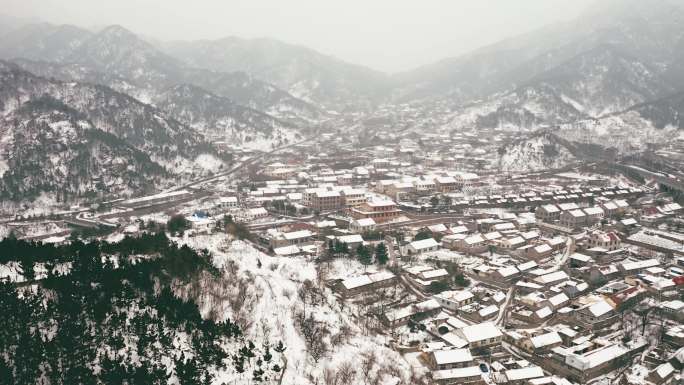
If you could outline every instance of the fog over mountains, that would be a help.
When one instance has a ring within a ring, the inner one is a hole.
[[[528,131],[553,127],[602,126],[624,126],[637,133],[642,125],[659,129],[682,126],[684,79],[684,11],[681,5],[664,0],[644,1],[602,1],[575,20],[505,40],[458,57],[398,74],[386,74],[274,39],[244,39],[236,37],[196,41],[150,41],[116,24],[94,31],[71,25],[54,25],[4,17],[0,34],[0,56],[2,60],[3,143],[1,164],[19,167],[14,130],[20,125],[31,124],[44,111],[42,121],[78,121],[73,114],[78,112],[80,119],[149,158],[159,169],[172,174],[214,172],[231,154],[221,154],[210,142],[220,140],[256,149],[270,149],[303,139],[310,134],[388,105],[407,103],[446,122],[435,129],[447,132],[478,127]],[[47,98],[61,104],[58,112],[45,111],[45,103],[30,103]],[[183,172],[167,165],[184,163]],[[207,169],[206,157],[211,157],[212,170]],[[46,160],[36,159],[36,168]]]

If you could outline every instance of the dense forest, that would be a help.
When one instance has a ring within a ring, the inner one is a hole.
[[[70,264],[69,272],[61,275],[49,268],[46,276],[23,283],[0,282],[0,384],[165,384],[172,381],[182,384],[208,384],[214,381],[216,373],[225,373],[259,382],[277,378],[282,370],[282,353],[286,350],[281,342],[264,341],[257,343],[245,339],[239,326],[229,320],[217,321],[203,318],[195,301],[179,299],[173,289],[201,276],[217,278],[220,273],[213,267],[209,253],[205,251],[198,252],[186,246],[179,247],[162,233],[125,238],[116,244],[97,240],[87,243],[76,240],[67,245],[56,246],[8,238],[0,241],[0,263],[19,263],[25,272],[40,264]]]

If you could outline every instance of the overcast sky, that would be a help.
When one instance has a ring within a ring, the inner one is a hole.
[[[523,33],[545,25],[575,17],[594,0],[321,0],[2,0],[3,5],[0,12],[19,17],[36,17],[49,22],[75,24],[86,27],[119,24],[137,33],[168,40],[213,39],[231,35],[243,37],[272,37],[291,43],[301,44],[348,61],[386,72],[402,71],[447,57],[454,56],[512,35]]]

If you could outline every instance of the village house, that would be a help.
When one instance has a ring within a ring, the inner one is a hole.
[[[433,351],[428,354],[428,361],[432,370],[442,370],[460,368],[468,367],[473,365],[473,358],[469,349],[452,349],[448,350],[437,350]]]
[[[437,192],[447,193],[458,190],[458,185],[456,180],[454,177],[446,176],[442,176],[435,178],[435,184]]]
[[[578,281],[570,280],[565,282],[555,287],[562,289],[563,293],[570,298],[575,298],[585,293],[589,288],[589,283],[582,281]]]
[[[580,209],[580,208],[577,203],[573,202],[568,202],[564,203],[559,203],[558,206],[561,211],[567,211],[576,210]]]
[[[441,370],[433,372],[432,376],[435,382],[440,385],[453,384],[483,385],[486,384],[483,377],[483,373],[478,365],[469,367],[453,369]]]
[[[217,202],[216,207],[219,209],[229,209],[236,208],[238,205],[238,198],[233,196],[229,197],[220,197]]]
[[[242,221],[247,222],[268,217],[269,213],[265,208],[261,207],[257,207],[255,208],[247,208],[243,210],[239,210],[236,214],[234,218],[238,221]]]
[[[360,205],[360,206],[351,208],[351,216],[356,219],[371,218],[377,223],[381,223],[391,221],[397,218],[402,212],[393,201],[385,200],[370,200]]]
[[[396,181],[385,188],[385,193],[393,199],[398,200],[402,200],[410,194],[415,193],[415,187],[413,183],[409,182],[402,182]]]
[[[638,221],[634,218],[627,218],[620,220],[617,224],[617,229],[623,233],[629,234],[633,234],[641,230],[641,226]]]
[[[343,205],[349,208],[353,207],[357,207],[363,204],[366,200],[365,191],[360,189],[356,189],[346,188],[341,191],[341,196],[343,201]]]
[[[364,218],[360,219],[354,219],[350,222],[349,226],[349,230],[356,233],[362,233],[371,231],[375,230],[376,226],[376,222],[371,218]]]
[[[576,229],[586,225],[587,223],[587,217],[585,213],[579,209],[574,210],[564,211],[560,214],[560,224],[565,227],[572,229]]]
[[[421,272],[417,275],[417,279],[427,282],[442,280],[449,277],[449,273],[444,269],[433,269],[427,270]]]
[[[617,266],[618,269],[623,276],[634,275],[642,273],[647,269],[660,266],[660,260],[653,258],[649,259],[641,260],[627,260],[620,263]]]
[[[563,270],[557,271],[542,275],[535,278],[534,280],[537,284],[548,287],[559,283],[569,279],[569,276]]]
[[[431,225],[426,228],[428,230],[434,235],[435,234],[441,235],[441,236],[449,234],[450,232],[449,228],[444,224],[440,223],[440,224]]]
[[[404,247],[401,254],[410,256],[413,255],[417,255],[432,251],[439,250],[440,244],[432,238],[428,238],[420,240],[411,242]]]
[[[553,349],[556,358],[561,364],[569,380],[579,383],[586,383],[595,378],[611,371],[627,361],[630,356],[636,352],[642,351],[645,348],[646,342],[630,347],[617,344],[610,344],[599,347],[595,349],[587,349],[581,345],[577,346],[585,352],[561,347],[557,347]]]
[[[487,250],[487,245],[485,240],[482,235],[478,233],[472,235],[464,236],[464,234],[458,234],[451,236],[447,236],[448,240],[447,241],[450,249],[462,252],[467,253],[475,254],[483,252]]]
[[[268,232],[269,237],[270,235],[269,244],[272,248],[277,248],[286,246],[297,245],[295,246],[307,245],[313,243],[315,234],[308,230],[303,230],[288,232],[282,232],[275,230],[270,229]]]
[[[604,284],[620,276],[621,274],[619,268],[613,264],[608,265],[592,265],[589,270],[588,280],[590,283],[595,285]]]
[[[553,309],[558,309],[565,306],[569,304],[570,300],[568,296],[563,292],[560,293],[552,296],[546,300],[544,304],[549,307]]]
[[[588,248],[600,248],[609,251],[613,251],[619,249],[621,245],[620,237],[613,231],[606,232],[598,230],[595,230],[590,232],[586,240]]]
[[[436,185],[434,179],[421,177],[414,181],[415,188],[417,193],[421,195],[425,195],[434,192],[436,189]]]
[[[469,173],[457,173],[454,175],[455,181],[456,179],[457,188],[463,191],[470,191],[477,187],[480,183],[480,178],[477,174],[473,173]]]
[[[522,246],[526,243],[524,239],[518,235],[514,237],[506,238],[498,242],[498,248],[502,251],[509,251],[509,252]]]
[[[494,271],[492,278],[497,281],[510,283],[514,280],[520,277],[520,271],[516,267],[511,265],[511,266],[502,267]]]
[[[574,312],[576,320],[579,324],[583,325],[587,330],[598,331],[606,328],[615,322],[616,322],[617,314],[609,303],[604,300],[600,300],[592,304],[587,305],[580,309]]]
[[[616,200],[609,201],[601,203],[600,206],[604,211],[606,217],[612,217],[622,215],[626,213],[629,208],[629,204],[624,200],[620,200],[616,199]]]
[[[454,332],[467,342],[470,349],[485,349],[483,348],[495,349],[500,346],[503,336],[500,330],[496,327],[494,323],[486,322],[485,323],[470,325],[456,331]]]
[[[552,331],[547,333],[525,338],[521,343],[521,347],[528,352],[534,354],[543,354],[558,346],[562,345],[562,340],[560,336],[556,331]]]
[[[345,279],[339,282],[336,286],[337,291],[345,298],[349,298],[360,294],[376,290],[394,285],[396,281],[396,276],[390,272],[380,272],[372,274],[366,274]]]
[[[663,316],[669,319],[674,320],[680,322],[684,321],[684,302],[680,300],[672,300],[670,301],[665,301],[661,303],[661,312]]]
[[[190,224],[190,225],[193,230],[198,233],[204,233],[208,234],[214,229],[216,225],[216,221],[212,218],[204,216],[197,215],[187,216],[186,219]]]
[[[537,366],[528,366],[523,368],[513,369],[505,371],[505,375],[507,380],[507,384],[514,385],[521,385],[526,384],[532,379],[544,377],[544,373],[541,367]]]
[[[663,385],[672,383],[674,379],[674,376],[677,372],[672,364],[668,362],[665,362],[654,369],[650,372],[647,378],[650,383],[657,385]]]
[[[474,295],[470,291],[466,290],[462,290],[460,291],[445,291],[440,293],[433,296],[442,307],[451,311],[457,311],[464,306],[472,303],[474,299]]]
[[[429,299],[422,302],[416,303],[400,308],[391,310],[383,314],[382,320],[387,326],[394,327],[405,325],[413,318],[418,319],[436,314],[441,310],[441,307],[435,299]]]
[[[602,208],[597,206],[595,207],[591,207],[583,209],[583,210],[586,215],[587,219],[587,223],[590,225],[600,222],[603,218],[604,216],[604,212]]]
[[[548,223],[551,223],[559,219],[561,211],[556,205],[548,204],[537,207],[535,214],[536,218]]]
[[[604,216],[609,218],[612,217],[617,214],[618,207],[615,203],[611,201],[607,201],[600,204],[600,206],[604,211]]]
[[[551,246],[546,243],[535,245],[526,249],[526,258],[538,261],[547,258],[551,256],[553,252]]]
[[[594,261],[591,257],[584,254],[578,253],[572,253],[568,258],[570,265],[571,268],[577,268],[589,266],[589,264],[593,263]]]
[[[551,247],[554,252],[562,250],[566,245],[566,238],[565,238],[561,236],[557,236],[547,240],[546,239],[546,243]]]
[[[344,200],[339,191],[321,188],[314,188],[312,189],[305,189],[303,197],[303,204],[312,210],[320,212],[340,210],[344,204]]]
[[[351,252],[355,252],[359,245],[363,245],[364,241],[362,236],[358,234],[349,234],[347,235],[343,235],[336,237],[336,242],[346,244],[348,248]]]

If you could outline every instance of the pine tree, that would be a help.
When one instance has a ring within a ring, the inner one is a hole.
[[[348,255],[350,250],[349,251],[349,247],[347,243],[342,242],[341,245],[341,250],[342,254],[344,254]]]
[[[372,262],[372,257],[370,252],[367,247],[361,244],[357,247],[356,253],[359,260],[363,265],[370,265]]]
[[[380,243],[376,246],[375,253],[375,257],[377,262],[381,265],[385,265],[388,261],[389,260],[387,247],[386,247],[384,243]]]
[[[20,261],[20,265],[22,269],[24,278],[28,281],[32,281],[35,277],[34,262],[31,260],[24,259]]]
[[[274,348],[275,351],[282,354],[286,349],[282,341],[279,341],[277,345]]]

